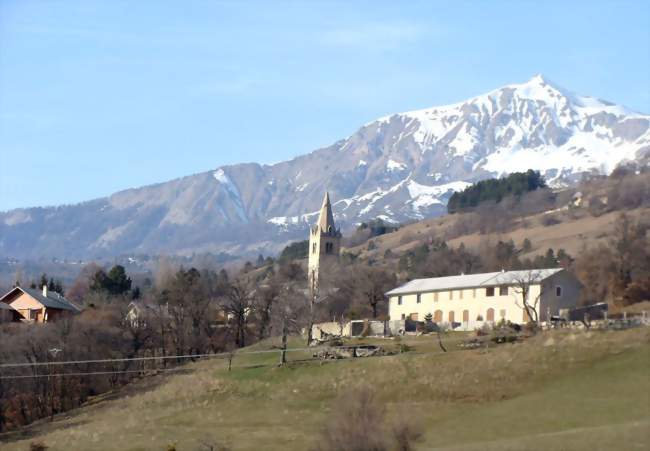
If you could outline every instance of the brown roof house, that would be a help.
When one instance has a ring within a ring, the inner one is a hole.
[[[5,304],[17,312],[21,321],[31,321],[41,323],[55,320],[62,317],[78,313],[81,309],[56,292],[48,292],[47,286],[43,286],[42,290],[26,288],[17,286],[0,298],[0,303]]]
[[[0,302],[0,323],[14,322],[17,321],[21,318],[20,314],[13,308],[10,305]]]

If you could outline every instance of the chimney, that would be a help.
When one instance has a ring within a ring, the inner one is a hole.
[[[46,284],[44,284],[42,290],[42,295],[45,297],[47,297],[48,293],[48,289]]]

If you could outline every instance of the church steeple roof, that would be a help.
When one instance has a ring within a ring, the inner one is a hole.
[[[326,192],[323,201],[320,211],[318,225],[322,234],[322,232],[326,233],[330,230],[330,226],[333,232],[335,229],[335,225],[328,192]]]

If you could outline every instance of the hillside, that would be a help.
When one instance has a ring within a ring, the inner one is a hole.
[[[227,253],[233,255],[276,254],[289,241],[302,238],[315,215],[325,190],[331,191],[337,221],[346,231],[363,221],[379,218],[399,224],[443,214],[448,197],[475,181],[529,169],[539,170],[552,187],[574,184],[586,173],[611,172],[617,165],[630,161],[647,162],[650,145],[650,117],[602,100],[575,95],[538,75],[524,83],[509,85],[459,103],[390,115],[367,123],[350,136],[326,147],[297,158],[271,165],[252,163],[232,165],[150,186],[121,191],[110,196],[74,205],[20,209],[0,213],[0,257],[82,259],[140,254],[191,254],[197,252]]]
[[[650,171],[636,174],[632,173],[619,176],[597,178],[584,182],[573,188],[556,190],[540,189],[518,196],[507,197],[501,202],[486,201],[469,211],[427,219],[402,226],[396,231],[365,240],[359,233],[350,237],[346,251],[362,259],[369,258],[380,263],[387,258],[387,250],[395,257],[424,243],[442,240],[455,247],[462,245],[475,251],[482,246],[493,246],[499,241],[512,241],[520,246],[527,239],[531,246],[520,257],[528,257],[542,254],[550,248],[557,250],[562,249],[575,256],[589,248],[594,248],[608,240],[620,215],[625,213],[633,220],[647,221],[650,216]]]
[[[498,240],[507,241],[511,239],[519,245],[526,239],[530,240],[532,248],[526,256],[542,254],[549,248],[566,250],[570,255],[576,255],[586,247],[594,246],[607,240],[621,212],[615,211],[596,217],[585,215],[575,218],[559,218],[557,223],[546,225],[543,222],[548,215],[539,214],[526,217],[526,224],[504,232],[494,232],[482,234],[478,232],[456,236],[448,240],[448,244],[455,246],[462,244],[471,249],[477,249],[480,245],[489,243],[493,246]],[[430,239],[447,237],[450,233],[450,229],[459,221],[463,221],[463,217],[446,216],[441,218],[435,218],[404,226],[398,231],[371,239],[376,247],[370,251],[366,243],[346,249],[346,251],[356,254],[361,258],[373,257],[380,260],[388,249],[398,255]],[[633,218],[644,218],[650,215],[649,207],[626,211]]]
[[[544,333],[521,343],[501,345],[487,349],[461,351],[450,342],[460,336],[447,337],[450,352],[443,355],[432,337],[404,338],[417,351],[392,356],[319,363],[294,363],[284,368],[276,368],[277,353],[235,358],[233,371],[227,372],[225,361],[206,361],[188,365],[189,373],[142,381],[114,399],[96,402],[69,414],[31,426],[20,434],[1,436],[4,450],[25,450],[30,442],[41,442],[54,451],[71,449],[118,450],[164,449],[173,443],[177,450],[217,449],[217,443],[234,450],[306,450],[318,444],[319,432],[332,416],[346,414],[338,409],[341,395],[354,399],[354,388],[368,383],[380,401],[388,406],[389,417],[420,425],[424,434],[416,449],[475,450],[541,450],[554,449],[583,450],[640,449],[650,440],[650,378],[650,336],[647,327],[619,332],[560,331]],[[273,343],[265,342],[252,349],[269,349]],[[394,348],[394,343],[384,340],[379,343]]]

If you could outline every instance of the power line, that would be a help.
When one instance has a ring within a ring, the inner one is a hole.
[[[17,379],[21,379],[51,377],[85,376],[100,375],[112,375],[116,374],[139,373],[145,372],[142,370],[121,370],[117,371],[106,371],[84,372],[54,373],[26,375],[0,376],[0,380]],[[172,372],[190,371],[190,368],[160,368],[151,371]]]
[[[100,375],[110,375],[134,373],[143,373],[147,371],[166,372],[191,372],[192,368],[183,367],[179,368],[155,368],[157,369],[102,371],[84,372],[53,373],[26,375],[0,376],[0,380],[25,379],[52,377],[85,376]],[[403,356],[426,355],[434,355],[438,356],[445,355],[445,352],[413,352],[409,351],[404,353],[383,355],[367,356],[370,357],[390,357]],[[288,363],[309,363],[320,362],[333,363],[349,361],[351,360],[343,358],[341,359],[329,359],[325,360],[309,359],[296,360]],[[236,367],[242,369],[260,367],[259,363],[258,364],[243,365]],[[264,352],[282,352],[281,348],[276,350],[250,352],[250,354]],[[302,350],[301,347],[296,349],[286,350],[287,352],[292,351]],[[338,347],[334,349],[340,349],[343,347]]]
[[[139,357],[129,358],[84,360],[52,362],[16,363],[2,364],[0,367],[11,368],[54,365],[66,365],[91,363],[101,363],[122,362],[172,359],[195,358],[223,358],[230,357],[235,358],[236,356],[271,353],[329,350],[338,350],[359,348],[359,346],[350,345],[348,346],[326,347],[328,346],[283,349],[279,348],[267,350],[246,351],[187,355],[178,355],[155,357]],[[0,380],[48,377],[81,376],[136,373],[141,373],[147,371],[190,371],[186,368],[154,368],[155,369],[98,371],[84,372],[55,373],[22,375],[14,375],[0,376]],[[409,352],[403,353],[403,355],[434,355],[445,354],[440,352]],[[465,341],[467,339],[455,339],[453,340],[446,340],[443,344],[450,344],[457,342]],[[343,361],[348,359],[334,359],[327,362],[338,361]],[[486,340],[476,338],[478,342],[483,344]],[[310,359],[305,359],[300,362],[310,362],[315,361]]]
[[[183,359],[222,357],[226,357],[232,355],[257,354],[268,353],[276,353],[282,351],[281,347],[276,349],[251,351],[229,352],[216,353],[194,354],[155,356],[124,358],[95,359],[64,361],[36,362],[20,362],[4,364],[0,364],[0,368],[28,367],[41,366],[55,366],[79,364],[90,364],[101,363],[124,362],[158,360]],[[286,352],[314,350],[322,349],[325,347],[310,347],[308,348],[302,348],[286,349]],[[351,346],[339,348],[351,348]]]
[[[0,364],[0,368],[32,367],[47,366],[55,366],[85,364],[91,364],[121,362],[147,361],[154,360],[189,359],[220,358],[224,357],[246,355],[283,352],[282,348],[275,349],[248,351],[242,351],[215,353],[195,354],[168,355],[162,356],[149,356],[124,358],[91,359],[81,360],[59,361],[42,362],[44,361],[30,362],[19,362]],[[342,346],[330,347],[326,346],[295,348],[287,348],[284,352],[316,351],[330,349],[349,349],[358,348],[360,345],[351,345],[347,346]]]

